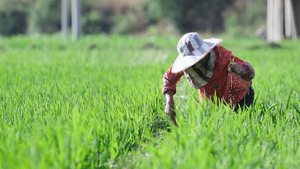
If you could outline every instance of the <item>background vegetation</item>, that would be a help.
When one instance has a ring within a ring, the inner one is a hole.
[[[182,1],[172,0],[128,0],[124,1],[116,0],[104,0],[100,1],[94,0],[86,0],[81,1],[82,15],[82,33],[87,34],[111,33],[120,34],[146,34],[171,34],[194,31],[218,34],[224,31],[234,36],[250,36],[254,35],[255,30],[265,25],[266,11],[266,0],[247,0],[243,1],[235,0],[213,0],[209,1],[189,0]],[[60,31],[60,24],[61,4],[61,0],[2,0],[0,3],[0,34],[6,36],[18,34],[45,34],[54,33]]]

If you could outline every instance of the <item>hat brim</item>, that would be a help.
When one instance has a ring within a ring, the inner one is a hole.
[[[203,39],[203,42],[201,46],[192,52],[192,55],[180,55],[178,56],[173,64],[172,69],[172,73],[177,73],[185,70],[192,66],[198,62],[206,56],[216,45],[221,43],[222,41],[222,39],[217,39],[211,38],[213,39]]]

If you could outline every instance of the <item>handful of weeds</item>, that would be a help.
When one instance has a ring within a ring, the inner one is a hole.
[[[232,71],[231,70],[231,66],[234,62],[234,59],[230,59],[230,62],[228,66],[228,72],[231,73]]]

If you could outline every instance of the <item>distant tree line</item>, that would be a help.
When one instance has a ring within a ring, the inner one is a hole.
[[[230,8],[234,0],[208,0],[210,1],[204,0],[201,1],[197,0],[154,0],[150,5],[150,9],[154,10],[150,14],[154,15],[155,18],[159,19],[165,17],[171,19],[175,24],[178,29],[185,32],[191,30],[189,29],[194,29],[198,30],[203,31],[209,30],[213,32],[222,31],[224,28],[224,19],[222,14],[226,9]]]
[[[160,31],[156,29],[166,29],[166,27],[159,28],[159,25],[170,24],[179,32],[198,31],[207,31],[211,33],[217,33],[223,31],[230,25],[238,25],[242,27],[238,31],[243,31],[243,27],[249,26],[257,21],[252,18],[258,18],[259,22],[254,25],[264,23],[265,7],[266,0],[246,0],[242,2],[237,0],[145,0],[104,0],[100,1],[96,0],[81,0],[82,24],[82,32],[86,34],[107,33],[127,34],[147,31],[150,27],[158,32]],[[0,0],[0,35],[7,36],[18,34],[53,33],[60,31],[61,17],[61,0]],[[248,3],[257,5],[251,8],[250,15],[245,12]],[[243,19],[242,16],[251,18]]]

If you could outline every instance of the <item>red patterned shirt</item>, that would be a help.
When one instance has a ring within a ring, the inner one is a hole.
[[[217,98],[222,99],[223,103],[231,103],[231,106],[235,106],[237,104],[243,99],[249,88],[252,80],[255,74],[253,67],[249,63],[242,60],[234,56],[230,51],[225,48],[221,46],[217,46],[212,50],[214,50],[216,58],[213,74],[209,82],[205,85],[199,88],[200,100],[205,97],[214,101],[214,95],[216,94]],[[163,82],[162,91],[164,95],[169,90],[173,90],[176,94],[176,84],[185,73],[182,71],[178,73],[172,73],[172,69],[173,65],[172,65],[163,76]],[[244,68],[246,72],[245,76],[240,77],[240,76],[233,73],[228,72],[228,66],[233,58],[234,62],[238,64]]]

